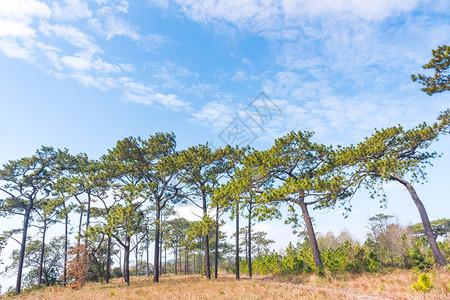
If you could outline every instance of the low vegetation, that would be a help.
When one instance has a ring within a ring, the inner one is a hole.
[[[429,274],[429,280],[433,282],[433,287],[425,292],[421,290],[413,291],[410,288],[418,278],[417,272],[400,270],[396,270],[392,272],[376,274],[364,273],[356,275],[344,274],[333,276],[327,273],[320,277],[315,274],[299,275],[276,275],[256,276],[250,279],[245,277],[238,280],[220,273],[219,279],[208,280],[198,275],[162,275],[159,284],[153,283],[149,277],[131,277],[132,286],[128,286],[118,279],[113,279],[110,284],[100,283],[87,283],[82,289],[76,290],[59,287],[48,287],[24,293],[17,296],[6,296],[5,299],[134,299],[313,299],[358,299],[362,297],[366,299],[448,299],[450,295],[450,288],[446,287],[450,280],[450,272],[434,270]]]

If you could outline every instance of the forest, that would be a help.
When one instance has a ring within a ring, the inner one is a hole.
[[[450,257],[450,219],[430,220],[420,195],[415,191],[415,185],[426,181],[426,169],[441,154],[428,149],[449,133],[450,114],[448,110],[441,113],[433,124],[423,123],[407,130],[400,125],[377,130],[356,145],[340,146],[314,142],[314,132],[292,131],[274,141],[272,146],[265,150],[256,150],[249,147],[228,146],[216,149],[207,143],[178,150],[175,133],[156,133],[146,138],[130,137],[121,140],[98,159],[91,159],[84,153],[72,154],[69,150],[43,146],[31,156],[9,161],[0,170],[0,214],[2,218],[21,218],[21,227],[0,232],[0,251],[10,244],[17,246],[8,259],[1,257],[6,264],[4,274],[17,276],[16,286],[9,293],[14,294],[44,286],[59,285],[80,288],[87,282],[108,282],[113,278],[122,278],[127,285],[133,285],[132,276],[152,276],[155,283],[164,274],[200,274],[209,280],[224,273],[233,274],[237,278],[259,274],[323,274],[388,272],[397,269],[413,269],[423,273],[412,289],[426,291],[430,286],[426,273],[434,268],[447,268]],[[365,189],[383,205],[387,199],[382,185],[391,182],[404,186],[421,218],[421,223],[410,226],[401,225],[392,215],[376,214],[368,220],[369,227],[367,239],[362,243],[354,240],[349,232],[316,235],[314,221],[310,216],[311,209],[342,209],[351,214],[351,200],[357,191]],[[450,46],[442,46],[433,51],[433,59],[423,68],[435,70],[435,76],[412,75],[412,80],[424,85],[423,91],[430,95],[449,90]],[[291,244],[282,252],[270,251],[273,241],[263,232],[252,229],[256,222],[282,218],[299,237],[301,242]],[[177,215],[176,209],[189,202],[203,211],[198,221],[190,221]],[[234,244],[230,244],[221,227],[227,222],[235,222]],[[55,227],[60,228],[61,236],[47,236],[48,230]],[[30,231],[38,232],[32,239]],[[287,208],[288,215],[280,213]],[[150,261],[150,251],[155,259]]]

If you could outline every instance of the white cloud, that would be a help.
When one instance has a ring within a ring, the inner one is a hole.
[[[119,66],[122,70],[124,72],[131,72],[135,71],[135,67],[131,64],[123,63],[124,64],[119,64]]]
[[[93,41],[92,37],[84,33],[76,27],[71,25],[51,25],[47,23],[44,23],[39,26],[39,31],[46,35],[51,36],[56,36],[61,38],[69,42],[73,45],[84,50],[85,54],[92,55],[96,53],[101,53],[102,51]]]
[[[26,38],[35,36],[35,30],[28,25],[30,24],[27,24],[22,21],[13,20],[5,19],[0,19],[0,37],[10,37],[15,38],[19,37],[22,38]]]
[[[166,9],[170,6],[169,5],[170,0],[148,0],[149,4],[152,5],[152,4],[160,8]]]
[[[98,34],[105,36],[107,41],[117,36],[124,36],[129,38],[135,42],[141,48],[146,51],[152,52],[168,45],[173,44],[173,41],[169,37],[157,34],[152,34],[142,35],[138,33],[138,27],[130,22],[118,16],[111,14],[102,19],[96,18],[90,19],[88,23],[93,30]]]
[[[15,40],[7,39],[0,39],[0,48],[2,52],[6,55],[10,57],[23,59],[28,61],[32,61],[31,55],[28,49],[25,48],[18,44]]]
[[[94,69],[102,74],[119,73],[121,73],[122,69],[118,66],[107,62],[99,58],[97,58],[93,63],[92,65],[93,69]]]
[[[5,18],[9,19],[20,20],[28,24],[35,18],[50,18],[50,10],[48,6],[44,3],[36,0],[0,0],[0,18]]]
[[[353,18],[369,21],[379,21],[391,16],[402,13],[409,12],[418,6],[419,0],[400,0],[396,1],[382,0],[363,1],[359,0],[285,0],[281,1],[271,0],[263,0],[259,1],[251,0],[206,0],[202,1],[190,0],[172,0],[173,4],[177,5],[184,14],[196,22],[203,23],[226,22],[234,25],[241,29],[253,31],[270,35],[275,31],[281,36],[294,38],[297,34],[297,30],[292,31],[291,28],[305,23],[305,19],[337,17],[338,19]],[[169,4],[164,1],[159,7],[168,9]]]
[[[81,19],[88,18],[92,17],[92,12],[89,10],[87,2],[80,0],[64,0],[64,3],[56,2],[52,2],[52,18],[58,21],[77,21]]]
[[[135,41],[140,40],[140,36],[136,31],[136,29],[134,25],[127,21],[114,15],[111,15],[106,18],[105,23],[105,28],[107,39],[108,40],[112,38],[117,35],[123,35],[128,37]]]
[[[351,16],[368,20],[381,20],[395,14],[402,12],[408,12],[415,8],[418,4],[419,0],[399,0],[395,1],[385,0],[359,1],[361,0],[318,0],[314,1],[302,0],[284,0],[281,5],[283,11],[286,15],[286,19],[293,21],[302,16],[316,17],[324,15],[339,15],[347,17]]]
[[[165,36],[157,34],[148,34],[145,36],[143,36],[138,39],[138,45],[142,47],[145,51],[154,51],[168,45],[174,44],[173,40],[167,36]]]
[[[261,79],[260,77],[253,74],[250,74],[245,71],[237,71],[233,76],[231,79],[231,81],[245,82],[246,81],[260,80]]]
[[[15,58],[23,59],[29,61],[33,60],[34,49],[29,46],[33,45],[33,39],[35,38],[36,32],[32,25],[35,19],[46,19],[50,17],[50,9],[46,4],[35,0],[0,0],[0,50],[6,55]]]
[[[192,120],[200,123],[207,126],[211,126],[216,129],[221,129],[225,128],[228,124],[232,122],[233,118],[238,115],[234,109],[233,109],[229,103],[225,104],[217,101],[211,101],[202,106],[200,110],[192,113],[193,118]]]
[[[171,94],[154,93],[152,94],[135,94],[128,91],[125,91],[123,95],[124,100],[137,103],[148,105],[153,105],[158,104],[162,105],[165,109],[175,111],[180,111],[184,109],[188,109],[190,107],[190,103],[179,99],[177,95]]]
[[[92,69],[91,68],[91,57],[82,54],[78,54],[74,56],[64,56],[60,58],[60,60],[63,64],[71,69],[78,71],[83,71]]]
[[[96,77],[92,76],[87,73],[79,72],[81,73],[75,73],[71,74],[71,77],[74,78],[81,83],[88,87],[93,87],[104,91],[109,89],[118,88],[120,87],[120,84],[117,79],[110,77],[102,77],[98,76]]]

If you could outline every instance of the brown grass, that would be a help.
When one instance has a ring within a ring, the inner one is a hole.
[[[432,279],[434,287],[428,293],[410,291],[410,286],[418,279],[418,272],[397,270],[387,274],[370,274],[333,276],[326,274],[322,277],[315,275],[256,276],[252,279],[235,280],[232,276],[223,275],[218,279],[209,281],[197,275],[184,276],[167,275],[161,276],[161,282],[157,284],[152,282],[152,278],[142,277],[132,277],[131,286],[127,286],[119,280],[114,280],[111,284],[89,283],[79,290],[72,290],[59,287],[52,287],[19,295],[8,299],[93,299],[97,300],[108,299],[450,299],[450,272],[441,270],[432,271]]]

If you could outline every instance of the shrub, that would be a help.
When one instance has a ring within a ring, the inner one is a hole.
[[[419,275],[418,282],[415,282],[411,287],[412,291],[419,291],[426,292],[431,288],[433,287],[431,280],[431,276],[425,273]]]

